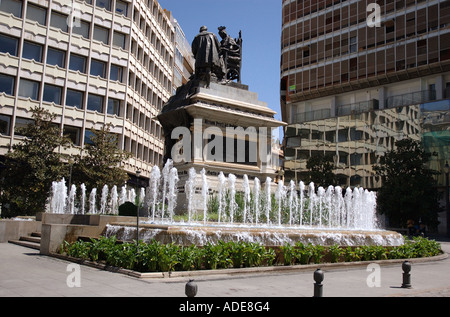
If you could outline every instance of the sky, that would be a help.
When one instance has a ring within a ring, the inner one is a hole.
[[[208,31],[215,33],[220,41],[217,28],[221,26],[226,26],[228,34],[234,38],[238,38],[240,29],[242,30],[243,46],[243,57],[241,75],[242,84],[248,85],[250,91],[258,93],[259,100],[267,103],[269,107],[277,112],[275,118],[281,121],[280,100],[280,76],[281,34],[281,0],[159,0],[161,7],[170,11],[183,30],[189,43],[191,43],[202,25],[208,26]]]

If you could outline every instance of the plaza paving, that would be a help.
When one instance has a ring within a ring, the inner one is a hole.
[[[126,275],[80,265],[79,280],[71,279],[74,273],[68,261],[41,255],[35,250],[8,243],[1,243],[0,248],[0,297],[160,297],[185,297],[184,290],[189,277],[183,277],[160,279],[139,279]],[[374,271],[366,266],[344,266],[332,268],[321,268],[324,272],[323,291],[324,297],[450,297],[450,257],[442,260],[413,264],[411,273],[412,289],[402,289],[402,272],[401,264],[382,265],[379,271]],[[306,270],[285,273],[275,272],[233,276],[225,275],[199,276],[194,278],[199,288],[197,297],[225,297],[229,298],[246,297],[311,297],[313,293],[313,268]],[[444,251],[450,254],[450,242],[441,242]],[[378,280],[379,284],[372,287],[368,286],[367,280],[372,283]],[[75,281],[79,281],[80,285],[69,285]]]

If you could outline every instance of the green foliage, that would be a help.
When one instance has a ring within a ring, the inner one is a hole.
[[[136,216],[137,214],[137,206],[131,202],[125,202],[124,204],[120,205],[118,209],[119,213],[119,216]]]
[[[267,248],[258,243],[242,242],[225,242],[209,243],[202,247],[192,246],[180,246],[173,244],[163,244],[154,240],[149,243],[139,242],[139,248],[135,243],[118,243],[115,237],[109,238],[102,238],[89,241],[78,241],[71,243],[63,242],[60,252],[72,257],[104,263],[111,266],[133,269],[142,272],[156,272],[185,271],[207,269],[218,269],[267,266],[274,265],[291,265],[315,263],[321,263],[328,254],[333,263],[337,262],[342,259],[349,262],[356,261],[369,261],[389,259],[403,259],[436,256],[442,252],[440,244],[435,241],[419,237],[406,241],[404,245],[396,247],[368,246],[351,247],[343,248],[337,245],[326,247],[318,245],[306,244],[298,242],[294,245],[286,244],[279,247],[278,253],[272,248]]]
[[[75,156],[75,163],[73,167],[73,182],[79,184],[84,183],[87,188],[101,188],[106,184],[111,189],[114,185],[121,186],[128,180],[128,176],[124,169],[120,167],[120,163],[130,157],[129,153],[124,152],[118,148],[118,144],[117,135],[111,133],[111,124],[106,124],[99,130],[92,130],[91,140],[92,144],[86,144],[82,155]]]
[[[62,156],[57,150],[61,147],[69,146],[70,141],[62,136],[58,127],[52,122],[56,119],[56,115],[49,112],[43,108],[36,107],[31,109],[32,113],[33,122],[22,128],[17,129],[16,133],[26,136],[21,142],[13,145],[12,150],[5,155],[5,163],[0,176],[0,189],[3,217],[12,217],[20,215],[35,215],[36,213],[45,211],[46,201],[50,194],[52,182],[68,175],[68,168],[62,161]]]
[[[324,187],[336,183],[336,176],[333,171],[334,171],[334,167],[333,158],[331,155],[315,155],[310,157],[308,161],[306,166],[308,170],[309,180],[314,183],[318,186],[322,186]]]
[[[405,139],[400,141],[396,142],[396,150],[388,152],[381,158],[379,164],[374,166],[374,170],[379,178],[380,176],[383,184],[383,186],[378,190],[377,197],[378,212],[387,216],[389,220],[390,225],[394,227],[404,227],[409,219],[414,220],[417,224],[420,220],[431,228],[437,227],[437,214],[439,210],[438,197],[438,193],[435,188],[435,181],[433,176],[436,172],[426,167],[432,154],[425,152],[420,142],[409,139]]]

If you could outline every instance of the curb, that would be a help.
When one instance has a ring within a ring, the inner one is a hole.
[[[302,265],[282,266],[259,267],[243,268],[236,268],[209,270],[186,271],[164,272],[159,272],[143,273],[131,270],[111,266],[104,264],[53,253],[49,256],[56,258],[99,269],[127,275],[139,279],[148,279],[168,281],[171,279],[182,278],[190,278],[194,277],[201,278],[220,278],[241,275],[275,274],[299,272],[313,270],[320,268],[325,271],[330,271],[335,269],[350,268],[355,268],[365,266],[374,263],[383,266],[398,264],[407,261],[411,263],[422,263],[445,260],[450,256],[446,253],[431,257],[404,259],[381,260],[350,262],[326,263]]]

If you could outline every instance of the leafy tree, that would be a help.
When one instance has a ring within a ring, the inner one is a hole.
[[[118,143],[117,136],[110,132],[111,127],[109,124],[104,126],[99,130],[92,130],[91,143],[86,144],[84,151],[81,155],[76,156],[74,160],[73,173],[73,182],[79,184],[84,183],[87,188],[102,188],[105,184],[110,188],[115,185],[122,185],[128,180],[128,176],[124,169],[120,167],[120,163],[131,155],[123,151],[118,148]]]
[[[12,146],[12,151],[8,152],[5,157],[5,163],[0,180],[2,209],[2,216],[7,217],[12,217],[20,215],[35,215],[36,213],[45,211],[46,201],[50,194],[52,182],[59,179],[67,174],[67,168],[61,159],[63,156],[56,151],[60,146],[68,146],[71,141],[61,136],[59,128],[52,122],[57,116],[42,108],[37,107],[32,109],[32,114],[33,122],[24,127],[16,131],[22,135],[27,136],[21,142]]]
[[[336,177],[333,171],[334,170],[333,157],[330,155],[322,155],[318,154],[310,157],[307,163],[308,174],[310,179],[309,180],[319,186],[323,186],[323,187],[335,184],[336,182]]]
[[[377,194],[378,212],[387,216],[389,220],[390,225],[394,227],[404,227],[409,219],[414,220],[416,224],[420,221],[432,228],[436,227],[438,223],[437,216],[439,209],[438,197],[433,176],[436,172],[426,167],[426,165],[432,155],[424,150],[420,142],[415,141],[411,139],[404,139],[396,142],[396,150],[388,151],[385,156],[381,157],[379,164],[374,166],[374,170],[379,177],[381,177],[382,185]]]

